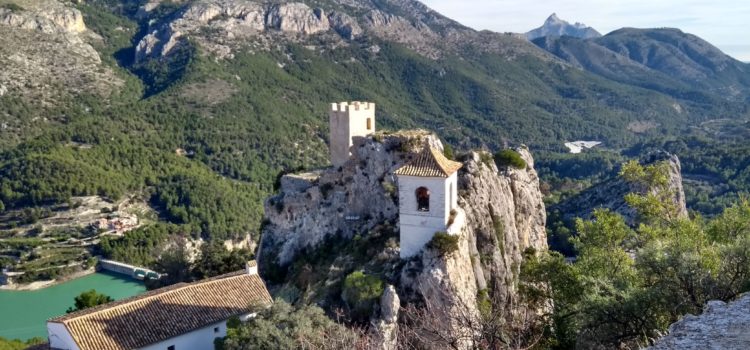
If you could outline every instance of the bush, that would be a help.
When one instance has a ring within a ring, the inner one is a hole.
[[[445,256],[457,251],[459,238],[458,236],[451,235],[446,232],[437,232],[432,239],[428,244],[428,248],[433,249],[439,252],[441,256]]]
[[[228,326],[227,337],[216,341],[216,350],[269,349],[329,349],[334,350],[355,348],[359,340],[359,334],[329,319],[321,308],[313,305],[293,306],[278,298],[270,307],[261,307],[257,316],[250,319],[245,323],[241,323],[234,320]]]
[[[453,148],[449,144],[445,143],[444,146],[443,153],[445,157],[451,160],[455,160],[455,154]]]
[[[6,4],[0,4],[0,9],[6,9],[11,11],[12,12],[20,12],[25,10],[24,8],[17,4],[13,3],[8,3]]]
[[[507,149],[499,152],[495,154],[494,159],[498,167],[506,167],[511,166],[518,169],[525,169],[527,165],[525,161],[518,152],[511,149]]]
[[[344,284],[344,288],[342,292],[342,298],[347,303],[351,310],[354,317],[361,320],[367,320],[372,313],[374,305],[382,294],[384,289],[384,284],[377,276],[368,275],[361,271],[354,271],[345,278]]]

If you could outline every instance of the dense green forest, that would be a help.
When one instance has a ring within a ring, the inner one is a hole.
[[[309,169],[328,166],[326,113],[330,101],[366,99],[378,103],[378,125],[384,128],[430,128],[459,151],[475,147],[496,150],[515,143],[527,143],[534,152],[548,202],[558,201],[613,173],[628,154],[622,151],[640,144],[645,152],[659,135],[679,135],[686,125],[716,118],[739,118],[747,115],[747,106],[730,103],[703,103],[679,99],[689,113],[675,112],[672,98],[544,61],[532,56],[513,59],[468,47],[463,55],[431,60],[399,44],[365,36],[332,50],[310,50],[309,45],[330,45],[325,36],[307,38],[308,42],[288,42],[268,50],[236,49],[231,57],[217,60],[190,40],[170,56],[134,63],[134,46],[151,25],[135,16],[139,2],[96,0],[77,5],[88,27],[103,38],[94,43],[105,65],[125,83],[108,98],[83,93],[44,105],[8,94],[0,97],[0,116],[12,116],[12,127],[0,129],[0,212],[69,202],[72,196],[98,195],[114,200],[131,193],[142,193],[159,213],[158,222],[129,233],[121,241],[103,240],[99,252],[111,258],[154,266],[156,252],[174,236],[222,240],[259,235],[264,200],[272,193],[278,174],[293,169]],[[692,147],[676,150],[686,170],[720,176],[709,188],[700,183],[687,189],[691,208],[716,215],[733,200],[732,191],[750,188],[746,169],[735,168],[747,163],[747,149],[721,141],[707,141],[716,151]],[[564,154],[563,141],[578,139],[603,140],[606,148],[579,155]],[[170,18],[181,9],[178,3],[164,2],[150,16],[154,24]],[[639,133],[628,131],[629,126],[646,117],[659,126]]]
[[[708,300],[730,300],[750,289],[750,203],[745,199],[737,201],[713,219],[680,217],[672,206],[657,194],[640,195],[630,194],[626,199],[640,213],[640,225],[636,228],[629,227],[620,215],[606,210],[599,210],[592,221],[577,220],[576,225],[578,235],[571,240],[578,253],[576,261],[570,265],[560,253],[529,254],[522,270],[522,288],[527,302],[533,305],[549,298],[555,301],[549,314],[543,316],[543,324],[549,327],[542,344],[556,349],[643,347],[657,337],[673,322],[686,313],[698,314]],[[644,176],[650,173],[631,163],[620,174],[630,181],[639,181],[662,187],[666,186],[665,176]]]

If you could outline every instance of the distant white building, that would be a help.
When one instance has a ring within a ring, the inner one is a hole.
[[[131,298],[72,313],[49,320],[47,324],[49,349],[62,350],[125,350],[136,349],[159,350],[214,350],[214,339],[227,336],[227,319],[237,317],[246,321],[251,315],[251,305],[261,305],[273,303],[271,297],[258,273],[255,262],[250,262],[246,270],[192,283],[182,283],[156,290]]]
[[[463,164],[446,159],[442,152],[429,146],[426,147],[410,162],[395,172],[398,178],[399,196],[400,254],[401,258],[407,258],[418,254],[425,245],[432,239],[436,232],[446,231],[452,210],[457,210],[457,173]]]
[[[353,138],[367,136],[375,132],[375,104],[368,102],[344,102],[340,103],[333,103],[329,114],[330,136],[329,140],[330,144],[331,162],[336,167],[343,165],[350,158],[351,154],[350,148],[353,144]]]

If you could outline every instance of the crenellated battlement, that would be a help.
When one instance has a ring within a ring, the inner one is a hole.
[[[332,103],[329,113],[331,162],[335,166],[340,166],[350,158],[350,148],[353,144],[352,137],[363,137],[371,134],[375,132],[375,103],[355,101],[349,102]]]
[[[375,103],[369,102],[365,102],[355,101],[353,102],[348,102],[332,103],[331,107],[330,112],[342,112],[363,111],[375,111]]]

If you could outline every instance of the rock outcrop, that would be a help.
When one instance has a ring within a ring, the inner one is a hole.
[[[50,103],[64,93],[78,94],[83,93],[107,96],[114,88],[122,83],[111,70],[102,66],[100,56],[89,42],[102,39],[86,29],[81,12],[68,4],[53,0],[33,1],[23,1],[19,0],[0,8],[0,62],[3,62],[3,68],[0,72],[0,86],[4,86],[5,95],[22,96],[35,103]]]
[[[729,303],[725,303],[721,301],[712,301],[708,302],[702,314],[698,316],[688,315],[669,327],[669,334],[656,341],[655,345],[649,348],[653,350],[734,349],[750,349],[750,295],[744,295],[737,300]]]
[[[514,288],[525,251],[530,248],[539,251],[547,249],[545,228],[546,214],[532,157],[526,148],[518,148],[527,165],[525,169],[499,168],[487,154],[473,153],[465,157],[463,169],[459,173],[459,206],[447,231],[459,236],[459,249],[447,256],[426,247],[421,254],[403,263],[384,262],[393,265],[385,270],[401,269],[390,282],[395,284],[402,303],[432,304],[443,316],[437,317],[439,325],[452,333],[469,332],[455,316],[469,319],[478,317],[477,296],[480,292],[490,292],[509,304],[516,292]],[[349,239],[372,230],[375,226],[387,222],[398,223],[397,180],[393,173],[422,149],[425,143],[441,149],[442,145],[437,137],[425,131],[404,131],[391,134],[378,134],[364,138],[355,138],[351,159],[339,168],[331,168],[303,174],[292,174],[282,177],[280,193],[266,201],[266,218],[258,255],[261,274],[268,272],[271,267],[288,265],[302,253],[329,239]]]
[[[581,23],[571,24],[561,19],[554,13],[550,15],[542,26],[526,33],[525,35],[529,40],[533,40],[537,38],[549,36],[570,36],[585,39],[602,37],[601,34],[593,28],[587,26]]]
[[[590,219],[595,209],[606,208],[622,215],[628,224],[635,225],[637,221],[637,213],[625,201],[624,197],[629,193],[646,193],[656,191],[656,189],[647,189],[641,188],[636,184],[631,184],[617,177],[591,187],[583,192],[560,203],[551,208],[551,212],[559,212],[563,220],[568,221],[577,218]],[[667,190],[680,216],[684,217],[688,216],[682,182],[681,165],[677,156],[665,153],[655,153],[642,161],[643,164],[652,164],[656,162],[667,161],[669,166],[669,179]]]
[[[546,221],[546,212],[539,186],[539,178],[533,167],[535,162],[527,148],[522,147],[517,150],[526,163],[526,168],[518,169],[511,167],[498,168],[493,161],[482,161],[482,155],[475,153],[466,161],[459,178],[460,205],[466,212],[467,230],[472,246],[473,257],[482,257],[476,266],[481,266],[483,271],[477,271],[477,279],[480,289],[491,289],[502,298],[509,298],[515,293],[511,288],[520,268],[523,252],[530,248],[539,251],[547,250],[545,225]]]
[[[371,333],[373,337],[375,345],[375,349],[382,350],[394,350],[398,349],[398,319],[399,311],[401,306],[399,297],[394,286],[387,285],[380,299],[380,317],[372,322]]]
[[[552,56],[530,44],[521,36],[508,36],[475,31],[433,11],[418,1],[408,0],[389,0],[379,4],[364,0],[334,0],[318,3],[313,7],[307,3],[278,1],[264,2],[257,0],[205,0],[185,3],[182,8],[162,22],[151,23],[147,33],[136,46],[135,61],[168,55],[187,37],[220,58],[230,58],[238,46],[254,50],[269,50],[277,45],[280,40],[330,48],[346,45],[360,36],[373,36],[405,45],[427,57],[438,58],[448,52],[460,54],[467,43],[475,44],[482,50],[501,53],[511,58],[532,51],[535,55]],[[136,17],[144,21],[159,7],[162,1],[151,0],[141,6]],[[323,35],[326,40],[305,40],[310,36]]]

